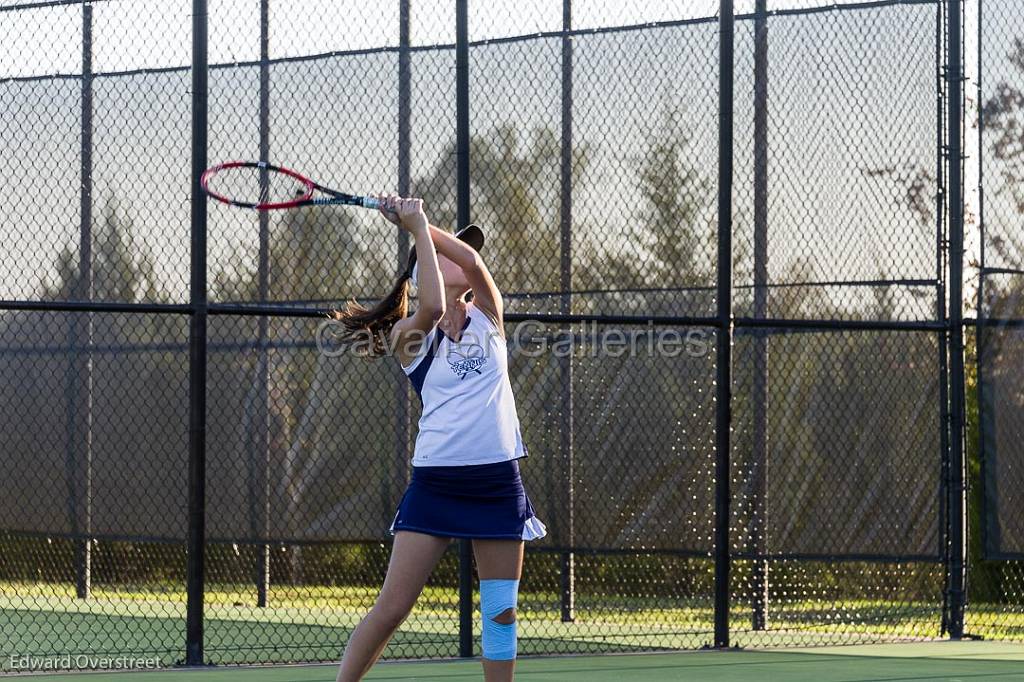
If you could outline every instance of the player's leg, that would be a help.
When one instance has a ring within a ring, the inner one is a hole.
[[[513,680],[515,663],[517,630],[516,617],[516,606],[523,559],[524,542],[516,540],[473,540],[473,546],[481,588],[481,608],[483,623],[483,668],[486,682],[507,682]]]
[[[354,682],[361,679],[373,665],[400,624],[405,620],[420,594],[428,578],[450,542],[450,539],[406,531],[398,531],[395,536],[387,574],[381,591],[371,611],[364,617],[348,640],[337,677],[337,682]]]

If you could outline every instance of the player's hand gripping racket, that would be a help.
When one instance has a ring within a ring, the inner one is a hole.
[[[272,210],[314,205],[351,205],[374,209],[379,208],[380,202],[376,197],[352,195],[325,187],[295,171],[263,162],[232,161],[214,166],[206,170],[201,177],[201,186],[208,196],[228,205],[259,210]]]

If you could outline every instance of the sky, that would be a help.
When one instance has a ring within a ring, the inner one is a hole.
[[[793,146],[772,153],[779,179],[772,187],[774,214],[788,221],[806,220],[819,226],[798,237],[818,239],[838,259],[837,271],[819,275],[873,278],[879,274],[856,262],[859,240],[892,210],[876,187],[858,184],[858,166],[892,162],[934,163],[923,149],[932,128],[921,122],[934,108],[928,102],[932,54],[905,54],[901,31],[912,31],[887,20],[859,28],[853,12],[833,18],[772,20],[784,42],[771,44],[773,129]],[[74,238],[77,208],[77,156],[77,82],[72,80],[48,82],[44,87],[5,82],[5,78],[79,73],[81,53],[81,7],[69,6],[0,12],[0,103],[23,114],[0,135],[4,154],[20,159],[14,168],[30,186],[56,195],[47,207],[32,192],[0,207],[0,217],[10,226],[15,212],[30,216],[30,230],[4,236],[14,244],[25,274],[45,270],[54,259],[54,244]],[[698,164],[713,178],[715,144],[715,25],[671,29],[664,41],[637,41],[627,33],[576,38],[578,135],[601,141],[621,140],[620,145],[598,149],[596,197],[614,193],[626,174],[621,167],[657,111],[683,110]],[[97,197],[126,185],[171,198],[158,215],[146,208],[147,197],[123,202],[146,240],[162,257],[158,267],[179,296],[187,279],[181,274],[187,188],[173,179],[186,174],[187,76],[169,74],[154,81],[120,77],[96,80],[97,160]],[[395,107],[392,88],[373,85],[391,77],[392,61],[365,59],[368,71],[353,73],[340,62],[327,72],[296,64],[295,84],[315,82],[316,97],[292,90],[274,94],[275,130],[286,131],[288,144],[275,140],[275,160],[312,170],[331,166],[338,150],[324,138],[346,138],[346,168],[332,168],[334,182],[373,187],[388,184],[395,151],[372,135],[376,126],[390,131]],[[475,130],[510,122],[525,131],[538,125],[558,127],[556,40],[531,39],[516,47],[475,48],[472,62]],[[100,73],[182,66],[190,62],[191,1],[105,0],[94,5],[93,69]],[[397,46],[398,3],[349,0],[271,0],[271,58]],[[211,158],[252,156],[255,82],[253,71],[211,77]],[[560,1],[485,2],[470,1],[470,38],[476,41],[559,30],[562,18]],[[718,2],[575,0],[573,26],[584,29],[714,16]],[[210,60],[219,65],[258,58],[258,0],[209,0]],[[450,134],[453,68],[443,51],[414,61],[414,125],[421,140]],[[454,40],[454,2],[412,0],[413,45],[451,44]],[[875,257],[896,276],[927,276],[927,258],[907,263],[897,252],[912,239],[923,254],[928,237],[901,229],[886,230]],[[737,31],[737,117],[750,118],[750,23]],[[252,226],[232,220],[211,238],[212,263],[247,250]],[[850,213],[842,218],[817,213],[800,192],[809,185],[819,186],[821,194]],[[631,218],[629,205],[590,216],[611,231]],[[800,244],[778,240],[772,266],[782,269],[799,255]],[[737,163],[749,164],[749,124],[738,125]],[[973,47],[975,14],[967,13],[968,78],[976,71]],[[769,10],[836,4],[810,0],[769,1]],[[976,204],[976,154],[968,154],[969,201]],[[881,159],[874,148],[879,134],[892,135],[891,159]],[[426,145],[416,159],[414,173],[426,171],[437,145]],[[6,276],[2,298],[17,298],[28,292]],[[858,113],[842,97],[845,87],[863,97]],[[907,75],[887,84],[878,77],[890,69]],[[737,1],[737,13],[752,11],[753,0]],[[827,51],[819,38],[833,40],[838,47]],[[818,124],[826,111],[837,125]],[[141,90],[159,88],[156,97],[143,97]],[[806,25],[835,34],[808,34]],[[887,131],[878,118],[902,127]],[[486,104],[488,91],[502,96]],[[800,147],[813,137],[822,144]],[[870,151],[858,160],[859,145]],[[0,8],[20,3],[2,0]]]

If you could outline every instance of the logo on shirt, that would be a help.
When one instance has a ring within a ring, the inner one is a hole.
[[[486,362],[485,352],[483,347],[477,344],[468,343],[466,344],[453,345],[448,349],[447,359],[451,369],[461,380],[471,373],[482,374],[480,369]]]

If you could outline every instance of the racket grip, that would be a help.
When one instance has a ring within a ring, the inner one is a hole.
[[[369,209],[378,209],[381,203],[379,199],[372,197],[362,197],[362,207]]]

